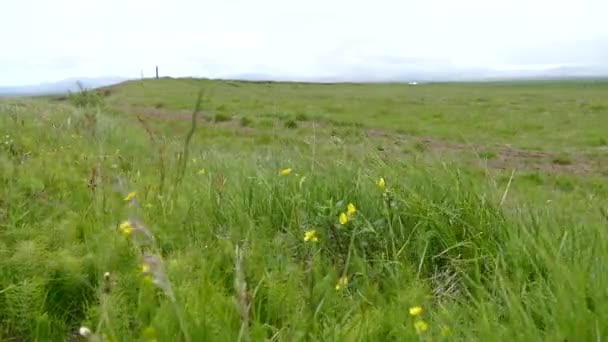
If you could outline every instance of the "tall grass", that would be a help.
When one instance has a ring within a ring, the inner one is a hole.
[[[374,156],[352,157],[350,153],[316,153],[301,147],[277,146],[245,152],[229,145],[214,150],[194,138],[184,154],[184,134],[164,135],[163,156],[135,120],[98,113],[94,143],[87,143],[93,134],[77,122],[86,122],[87,108],[32,104],[15,115],[0,115],[0,137],[10,136],[0,146],[0,340],[61,340],[75,338],[81,325],[108,339],[173,341],[250,340],[526,340],[579,341],[603,339],[608,333],[608,281],[604,262],[608,253],[607,221],[600,213],[603,197],[575,206],[585,211],[522,202],[503,206],[505,189],[492,186],[493,182],[449,164],[387,164]],[[134,217],[154,239],[165,277],[171,284],[170,294],[140,270],[142,247],[120,232],[120,223]],[[344,225],[339,220],[350,202],[357,208]],[[136,193],[137,207],[128,205],[121,190]],[[180,180],[180,187],[165,183],[162,173]],[[305,233],[314,230],[319,241],[304,241]],[[407,310],[421,305],[422,314],[413,318]],[[420,319],[428,324],[427,331],[415,330]],[[376,184],[380,176],[386,181],[383,189]],[[290,174],[279,175],[283,168],[293,168]],[[110,286],[104,273],[111,273]]]

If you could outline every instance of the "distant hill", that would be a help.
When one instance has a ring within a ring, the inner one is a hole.
[[[413,64],[406,60],[401,61],[397,60],[392,65],[381,66],[377,63],[371,63],[367,66],[345,66],[336,68],[333,74],[315,75],[282,75],[275,73],[253,72],[249,73],[225,74],[217,78],[224,80],[236,80],[258,82],[294,82],[327,83],[343,83],[396,82],[400,83],[415,82],[482,82],[527,81],[608,80],[608,66],[599,67],[569,66],[549,67],[538,70],[530,69],[513,69],[509,70],[474,68],[457,68],[447,65],[427,65]],[[119,77],[88,78],[84,77],[66,79],[61,81],[34,85],[0,87],[0,97],[56,95],[79,90],[78,81],[86,88],[98,88],[114,85],[131,79]]]
[[[44,83],[36,85],[16,86],[0,87],[0,96],[22,96],[45,95],[63,94],[69,91],[79,91],[78,81],[86,88],[97,88],[117,84],[128,80],[127,78],[115,77],[105,77],[103,78],[71,78],[56,82]]]
[[[540,67],[533,69],[523,67],[510,69],[474,68],[465,68],[455,67],[448,64],[428,64],[412,63],[408,60],[393,60],[391,64],[381,64],[372,59],[365,65],[356,65],[340,66],[335,70],[333,75],[312,75],[308,76],[296,75],[283,75],[256,73],[228,74],[219,78],[224,79],[258,81],[284,81],[324,83],[354,82],[358,83],[377,82],[464,82],[508,81],[573,80],[605,80],[608,76],[608,66],[556,66]]]

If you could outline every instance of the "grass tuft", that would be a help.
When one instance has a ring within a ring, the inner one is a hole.
[[[285,122],[284,126],[289,129],[296,129],[298,126],[297,122],[294,120],[290,119],[286,121]]]
[[[214,116],[214,122],[218,123],[221,122],[225,122],[230,121],[232,120],[232,116],[228,114],[222,113],[216,113]]]

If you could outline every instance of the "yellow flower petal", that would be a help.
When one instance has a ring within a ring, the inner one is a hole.
[[[136,192],[130,192],[124,199],[124,201],[129,201],[133,199],[136,195]]]
[[[348,221],[348,217],[346,213],[344,213],[344,212],[340,214],[339,221],[341,225],[345,225]]]
[[[385,181],[383,177],[380,177],[378,181],[377,182],[378,187],[382,190],[386,189],[385,188]]]
[[[425,321],[421,320],[419,320],[414,323],[414,326],[417,332],[420,333],[424,332],[428,330],[428,325]]]
[[[409,314],[412,316],[419,316],[422,312],[422,308],[419,306],[414,306],[409,309]]]
[[[305,231],[304,241],[307,242],[318,242],[318,237],[315,230],[311,230],[306,232]]]
[[[347,276],[343,276],[339,278],[335,287],[335,289],[339,291],[340,290],[344,289],[348,284],[348,278]]]
[[[131,234],[132,233],[134,229],[130,222],[129,221],[125,221],[119,225],[119,228],[122,233],[127,236]]]
[[[292,169],[291,168],[288,168],[280,170],[279,175],[281,176],[285,176],[289,175],[292,171]]]
[[[205,175],[206,171],[204,168],[201,168],[198,172],[199,175]]]
[[[349,203],[347,207],[347,214],[349,217],[355,214],[356,210],[356,209],[354,205],[355,204]]]

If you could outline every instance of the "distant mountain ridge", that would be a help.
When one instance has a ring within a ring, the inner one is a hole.
[[[220,80],[262,81],[279,82],[346,83],[403,82],[483,82],[565,80],[608,80],[608,66],[592,67],[567,65],[537,69],[515,68],[509,70],[486,68],[459,68],[448,65],[411,65],[408,60],[394,60],[392,64],[383,66],[363,65],[347,65],[337,67],[333,72],[314,75],[292,75],[269,71],[265,72],[226,73],[213,78]],[[0,97],[55,95],[79,90],[78,82],[86,88],[97,88],[109,86],[128,81],[134,78],[116,77],[106,77],[92,78],[82,77],[80,78],[71,78],[56,82],[41,83],[37,85],[17,86],[0,86]]]
[[[36,85],[14,86],[10,86],[0,87],[0,96],[20,96],[43,95],[50,95],[63,94],[69,91],[79,91],[79,83],[86,88],[96,88],[108,86],[120,83],[129,80],[128,78],[118,77],[109,77],[91,78],[83,77],[81,78],[71,78],[55,82],[47,82]]]
[[[343,66],[332,74],[321,76],[298,76],[265,74],[255,73],[227,74],[219,79],[225,79],[259,81],[284,81],[329,83],[350,82],[361,83],[384,82],[479,82],[509,81],[576,80],[606,80],[608,76],[608,66],[601,67],[567,66],[548,67],[537,69],[515,68],[510,70],[486,68],[461,68],[448,65],[408,65],[406,60],[402,63],[396,63],[392,65],[379,67],[360,65]]]

